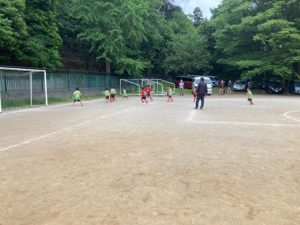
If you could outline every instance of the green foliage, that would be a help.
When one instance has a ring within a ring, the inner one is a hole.
[[[215,30],[214,35],[216,39],[216,52],[218,55],[217,62],[225,66],[229,66],[235,70],[239,70],[243,78],[251,78],[257,76],[291,78],[295,72],[295,63],[299,63],[300,37],[299,26],[296,22],[300,17],[299,13],[290,15],[291,12],[296,12],[295,9],[300,10],[299,1],[290,0],[286,1],[280,0],[275,2],[271,1],[259,1],[254,3],[249,0],[227,0],[216,10],[211,23]]]
[[[60,52],[65,58],[69,55],[78,57],[86,66],[93,64],[95,69],[104,69],[108,72],[140,77],[144,74],[178,74],[216,72],[223,77],[238,76],[245,78],[274,76],[278,77],[289,78],[300,74],[300,0],[267,0],[261,1],[239,0],[223,0],[221,5],[213,10],[212,20],[204,19],[200,8],[195,8],[193,15],[189,17],[183,14],[182,10],[171,0],[26,0],[0,0],[0,58],[1,64],[19,65],[35,67],[54,68],[61,66]]]
[[[1,54],[0,55],[0,63],[10,64],[10,62],[17,59],[20,53],[21,43],[22,38],[27,35],[27,28],[24,20],[25,0],[0,0],[0,50]]]
[[[165,65],[166,71],[171,72],[184,73],[182,74],[195,73],[193,74],[201,73],[209,71],[209,64],[210,56],[209,52],[205,49],[206,43],[204,38],[200,38],[195,34],[191,35],[191,34],[181,35],[177,36],[176,42],[172,43],[171,49],[165,61]]]
[[[79,25],[80,27],[78,37],[79,39],[88,43],[90,47],[89,51],[96,54],[97,60],[102,61],[109,62],[108,66],[113,65],[117,73],[124,72],[128,72],[128,74],[135,74],[139,76],[142,72],[140,68],[145,68],[139,55],[138,49],[141,43],[145,38],[145,33],[142,15],[147,15],[146,9],[147,5],[143,1],[137,0],[116,0],[108,2],[99,0],[95,1],[90,0],[85,2],[83,7],[82,1],[78,0],[74,0],[72,6],[72,15],[80,21]],[[108,73],[111,68],[107,68]]]
[[[59,35],[56,20],[55,10],[56,2],[55,0],[27,0],[26,3],[25,19],[28,26],[28,35],[24,40],[23,44],[24,46],[23,54],[20,59],[25,62],[26,65],[37,67],[54,68],[60,65],[60,60],[59,51],[61,44],[61,39]]]
[[[207,41],[206,37],[201,34],[198,34],[196,29],[193,24],[186,16],[181,13],[174,13],[172,18],[169,22],[174,35],[172,41],[169,42],[167,55],[164,63],[164,67],[167,72],[184,73],[182,74],[193,73],[204,73],[210,70],[209,62],[210,58],[210,54],[207,49]]]
[[[58,52],[60,47],[61,41],[56,25],[55,8],[55,1],[45,0],[41,1],[33,0],[0,0],[0,48],[1,52],[0,59],[2,63],[13,65],[19,65],[37,67],[42,67],[53,68],[60,65],[60,58]]]

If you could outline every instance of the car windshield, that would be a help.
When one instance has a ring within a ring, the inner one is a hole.
[[[295,82],[295,86],[299,87],[300,85],[300,80],[296,80]]]
[[[236,81],[235,84],[240,85],[244,85],[246,83],[243,81]]]
[[[204,82],[207,84],[211,84],[211,80],[207,78],[204,78]],[[198,79],[195,79],[194,83],[195,81],[195,84],[198,84],[200,82],[200,78],[196,78]]]
[[[204,82],[207,84],[211,84],[211,80],[209,79],[204,79]]]

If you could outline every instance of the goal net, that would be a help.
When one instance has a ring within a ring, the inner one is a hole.
[[[161,79],[120,79],[120,93],[122,96],[123,90],[123,89],[127,89],[126,90],[129,95],[140,95],[140,92],[143,87],[146,88],[144,87],[150,86],[153,91],[152,95],[159,95],[163,96],[166,95],[167,89],[170,85],[174,94],[175,92],[175,84]]]
[[[0,67],[0,114],[4,108],[5,109],[21,107],[26,107],[35,105],[39,105],[43,104],[48,105],[47,88],[47,79],[45,70],[25,69],[18,68]]]

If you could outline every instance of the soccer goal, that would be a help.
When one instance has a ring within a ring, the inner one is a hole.
[[[163,96],[166,95],[167,87],[171,85],[173,93],[175,93],[175,84],[161,79],[120,79],[120,94],[124,93],[123,92],[123,89],[127,89],[126,90],[129,95],[140,95],[141,88],[149,86],[151,87],[153,91],[152,95],[159,95]]]
[[[0,67],[0,114],[4,108],[11,108],[31,106],[35,105],[42,104],[48,105],[47,86],[47,75],[45,70],[30,69],[20,68]]]

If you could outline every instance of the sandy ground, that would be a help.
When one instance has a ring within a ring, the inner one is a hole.
[[[173,103],[167,103],[165,98],[157,97],[147,106],[140,104],[138,98],[132,98],[128,101],[119,99],[114,104],[105,104],[104,100],[85,102],[85,106],[60,105],[20,111],[4,112],[0,118],[0,225],[88,225],[92,224],[113,225],[300,225],[300,96],[280,96],[272,95],[256,96],[254,107],[247,104],[245,95],[219,96],[207,96],[204,110],[193,110],[194,105],[191,96],[176,96]]]

